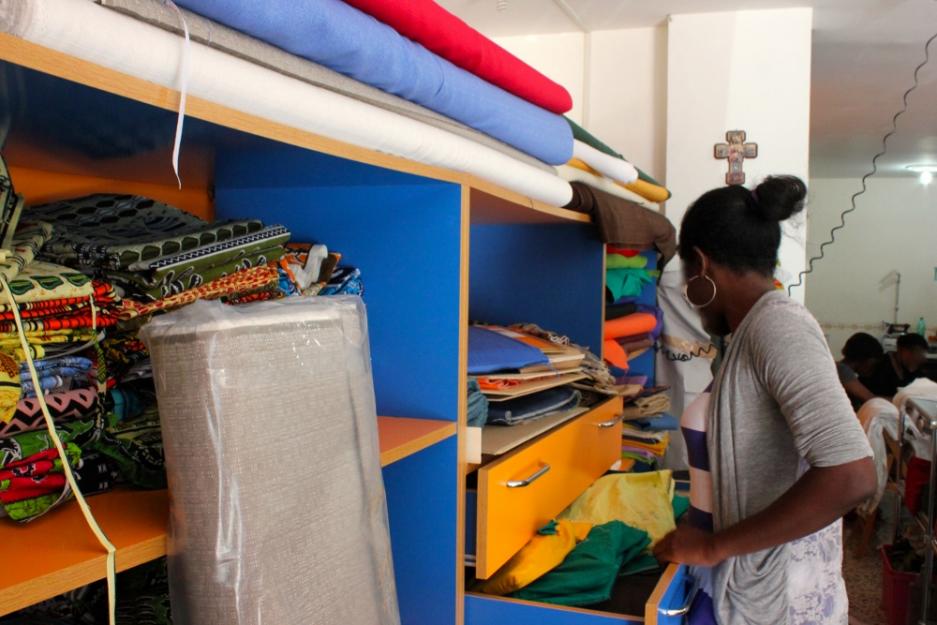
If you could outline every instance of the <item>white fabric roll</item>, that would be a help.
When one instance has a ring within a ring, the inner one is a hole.
[[[636,181],[638,177],[637,169],[630,163],[622,159],[610,156],[598,150],[579,140],[575,140],[573,156],[583,161],[595,170],[612,179],[625,184]]]
[[[566,165],[556,167],[556,171],[560,177],[569,182],[581,182],[610,194],[633,202],[646,207],[659,212],[660,208],[658,204],[652,203],[639,195],[625,188],[608,178],[596,176],[588,172],[578,168]]]
[[[310,132],[366,148],[473,175],[542,202],[562,206],[569,202],[573,192],[566,181],[477,143],[438,128],[314,86],[194,42],[190,45],[188,92],[194,96]],[[0,0],[0,29],[40,45],[171,88],[177,88],[184,39],[159,28],[109,10],[87,0]]]

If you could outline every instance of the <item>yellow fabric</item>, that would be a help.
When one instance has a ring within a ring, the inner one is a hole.
[[[653,453],[658,456],[663,456],[669,445],[669,435],[658,442],[638,442],[630,439],[622,442],[623,448],[628,449],[641,449]]]
[[[675,524],[672,503],[675,485],[670,470],[664,471],[633,474],[615,474],[600,478],[565,511],[560,515],[560,519],[601,525],[616,520],[620,521],[632,527],[646,531],[650,537],[653,545],[675,529]]]
[[[667,201],[670,197],[670,193],[665,187],[653,184],[640,179],[623,186],[649,201],[658,203]]]
[[[665,187],[653,184],[644,180],[639,179],[631,183],[623,184],[613,180],[616,184],[637,194],[648,201],[659,203],[667,201],[670,197],[670,193]],[[571,158],[566,165],[575,168],[601,178],[604,177],[601,173],[592,168],[582,160],[577,158]]]
[[[18,362],[7,354],[0,352],[0,422],[8,423],[16,413],[16,409],[21,395],[21,388],[20,367]]]
[[[591,523],[575,522],[561,520],[556,523],[556,534],[536,535],[510,560],[489,579],[478,588],[483,593],[501,596],[507,595],[527,586],[560,565],[577,544],[585,539],[592,527]]]

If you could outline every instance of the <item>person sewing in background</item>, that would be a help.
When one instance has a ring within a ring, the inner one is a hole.
[[[898,389],[908,385],[919,377],[919,372],[927,360],[928,343],[924,337],[913,333],[900,336],[897,340],[897,351],[886,354],[875,369],[868,377],[860,376],[860,381],[876,396],[891,398],[896,394]]]
[[[709,570],[698,577],[703,587],[694,604],[690,623],[801,625],[818,623],[848,625],[848,600],[842,574],[842,516],[875,492],[876,478],[870,446],[837,376],[836,366],[820,327],[804,306],[774,288],[773,279],[781,237],[781,223],[802,209],[807,189],[799,178],[783,176],[767,178],[753,192],[739,185],[720,188],[704,194],[691,205],[683,219],[678,248],[686,280],[685,297],[701,316],[704,328],[714,336],[732,336],[699,427],[706,431],[692,438],[702,445],[695,451],[710,479],[712,532],[696,524],[683,524],[654,547],[659,558]]]
[[[843,359],[836,363],[839,379],[856,410],[876,395],[863,384],[859,377],[868,377],[872,375],[884,357],[884,351],[879,340],[867,333],[856,333],[847,340],[842,350]]]

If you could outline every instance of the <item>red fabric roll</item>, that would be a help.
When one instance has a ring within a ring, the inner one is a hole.
[[[344,0],[349,4],[393,28],[399,33],[458,66],[511,93],[538,106],[558,114],[568,112],[572,107],[572,98],[567,90],[496,44],[432,0]]]

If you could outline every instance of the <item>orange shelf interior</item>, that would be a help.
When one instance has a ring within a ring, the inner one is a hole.
[[[422,450],[455,434],[457,425],[452,421],[446,421],[397,417],[389,417],[379,416],[378,421],[381,466],[386,466]]]
[[[0,573],[0,617],[105,577],[105,554],[86,525],[77,504],[71,503],[24,526],[5,519],[0,520],[0,543],[2,550]],[[119,490],[91,497],[87,499],[97,520],[117,549],[116,565],[119,572],[165,556],[168,513],[168,491],[131,491]],[[380,459],[383,467],[424,449],[455,434],[456,426],[454,422],[396,417],[379,417]]]
[[[24,526],[5,519],[0,520],[0,538],[3,565],[0,569],[0,615],[12,612],[105,577],[106,561],[103,549],[88,528],[77,505],[72,503]],[[116,564],[119,572],[165,555],[168,496],[166,491],[125,491],[119,490],[87,498],[95,517],[117,549]]]

